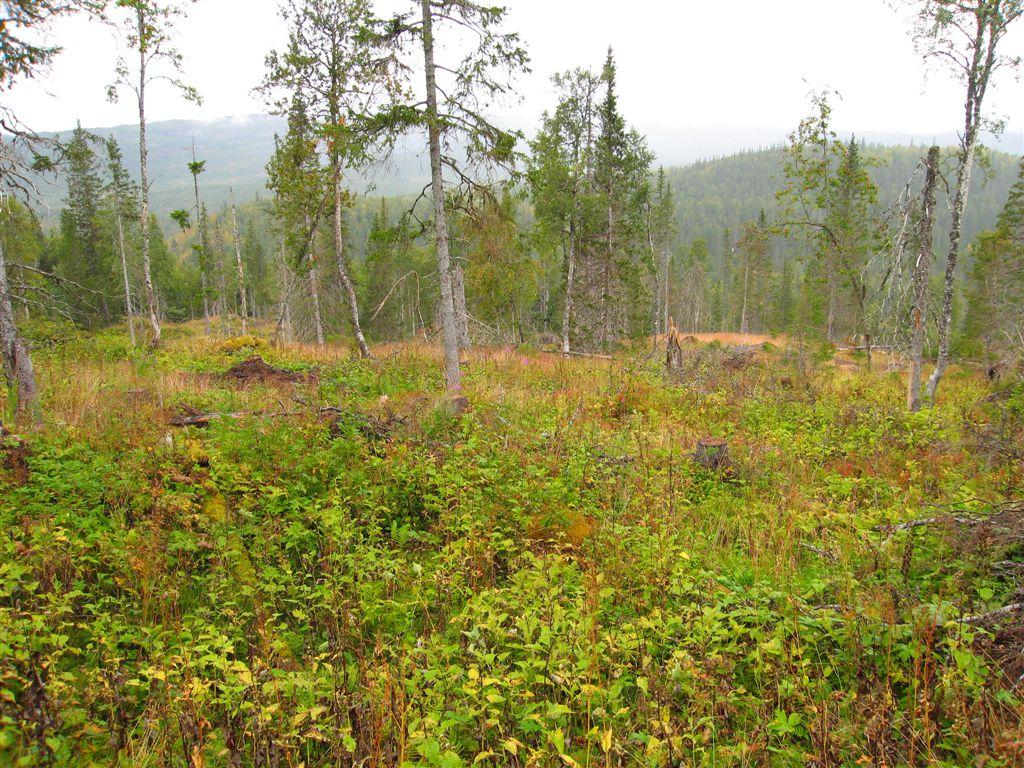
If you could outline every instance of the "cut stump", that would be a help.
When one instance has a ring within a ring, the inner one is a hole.
[[[731,467],[731,460],[729,454],[727,441],[721,438],[713,437],[705,437],[698,441],[693,457],[694,462],[700,466],[713,471],[722,471]]]

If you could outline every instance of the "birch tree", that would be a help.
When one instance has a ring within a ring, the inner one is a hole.
[[[876,299],[884,284],[876,284],[870,270],[871,259],[878,249],[883,220],[877,205],[877,188],[866,170],[873,163],[862,156],[856,140],[840,141],[831,127],[831,106],[827,94],[814,93],[811,98],[813,111],[789,137],[784,163],[785,184],[777,194],[781,210],[778,231],[799,237],[808,247],[812,261],[805,278],[825,285],[825,334],[830,341],[835,341],[844,308],[852,317],[849,330],[864,337],[869,367],[871,358],[871,302]]]
[[[248,309],[246,292],[245,275],[242,253],[242,247],[237,218],[236,207],[232,188],[229,192],[233,239],[235,252],[236,262],[237,289],[239,294],[241,321],[241,333],[245,336],[247,329]]]
[[[28,419],[36,405],[38,393],[31,356],[27,343],[19,336],[13,308],[12,290],[8,277],[8,266],[6,256],[7,245],[5,235],[6,226],[11,200],[0,192],[0,352],[4,382],[13,401],[15,421],[23,422]],[[0,408],[0,416],[5,409]]]
[[[934,61],[953,75],[964,87],[964,121],[956,157],[956,178],[952,193],[949,241],[944,275],[942,304],[938,320],[939,349],[935,368],[926,384],[926,395],[932,401],[949,363],[953,305],[964,213],[968,202],[972,174],[981,132],[986,127],[998,133],[1001,129],[1000,123],[987,118],[984,109],[986,98],[997,72],[1002,69],[1018,69],[1021,58],[1003,55],[999,48],[1009,29],[1024,13],[1024,0],[909,0],[916,13],[914,37],[917,48],[926,61]]]
[[[121,24],[124,31],[127,47],[134,52],[134,58],[124,56],[118,59],[115,69],[115,82],[107,88],[108,99],[116,101],[120,91],[127,90],[135,96],[139,123],[140,202],[139,217],[143,279],[152,344],[160,344],[161,328],[150,254],[150,219],[148,149],[146,111],[147,89],[156,82],[167,82],[188,101],[201,103],[198,91],[182,81],[183,57],[174,46],[172,38],[175,22],[185,14],[180,5],[153,0],[116,0],[116,6],[125,12]]]

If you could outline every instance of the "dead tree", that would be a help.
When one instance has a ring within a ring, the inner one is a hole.
[[[7,385],[16,395],[15,418],[20,422],[28,418],[35,408],[38,394],[31,357],[27,345],[18,335],[13,310],[12,298],[3,243],[0,238],[0,358],[2,358],[2,372]]]
[[[933,227],[935,204],[935,197],[938,175],[939,147],[933,145],[928,152],[926,163],[926,174],[922,198],[920,219],[918,223],[918,253],[913,272],[913,301],[911,316],[913,326],[910,349],[910,367],[908,381],[907,404],[911,412],[919,411],[921,406],[921,375],[925,330],[926,309],[932,252]]]

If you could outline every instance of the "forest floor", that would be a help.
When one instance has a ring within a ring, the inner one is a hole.
[[[44,426],[0,442],[0,762],[81,766],[658,766],[1016,766],[1024,764],[1022,629],[1019,609],[1024,568],[1024,386],[992,386],[980,371],[953,369],[934,408],[909,415],[899,372],[834,366],[831,351],[758,338],[756,354],[736,355],[731,337],[683,344],[684,363],[668,377],[663,347],[647,344],[608,360],[486,348],[467,354],[465,386],[471,409],[456,417],[444,397],[439,352],[424,344],[380,345],[372,362],[354,359],[347,350],[208,339],[190,327],[170,327],[159,351],[132,350],[123,332],[36,334]],[[708,435],[728,440],[731,464],[713,471],[693,461],[696,443]]]

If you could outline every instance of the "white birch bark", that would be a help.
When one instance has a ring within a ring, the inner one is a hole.
[[[244,267],[242,257],[241,247],[235,202],[233,195],[233,190],[229,190],[235,251],[237,276],[237,283],[241,305],[240,309],[241,317],[241,334],[245,335],[247,331],[248,309],[246,293]]]
[[[139,41],[139,83],[137,91],[138,100],[141,195],[140,217],[141,245],[143,268],[144,286],[152,335],[151,344],[156,345],[160,343],[161,331],[151,267],[149,238],[150,232],[149,205],[148,154],[145,109],[145,94],[147,73],[147,50],[143,41],[147,38],[145,10],[140,6],[137,11],[137,18]]]

